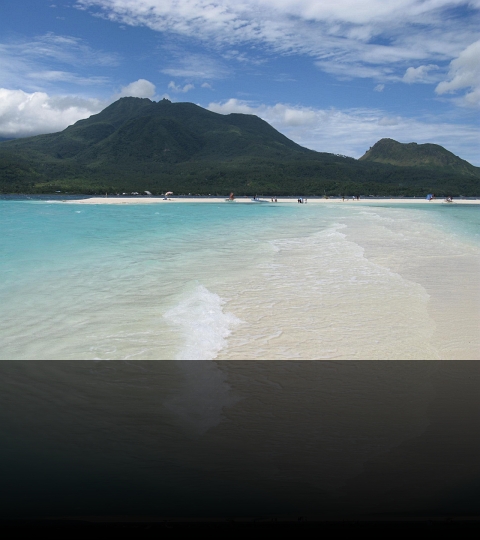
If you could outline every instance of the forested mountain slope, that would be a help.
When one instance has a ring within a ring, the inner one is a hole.
[[[67,191],[73,193],[125,192],[150,190],[153,194],[171,190],[178,194],[226,194],[233,190],[236,194],[315,195],[361,194],[388,195],[422,195],[430,191],[455,195],[480,195],[480,170],[437,145],[402,144],[383,138],[359,160],[328,153],[316,152],[302,147],[281,134],[266,122],[253,115],[236,114],[220,115],[191,103],[172,103],[166,99],[156,102],[139,98],[122,98],[97,114],[80,121],[58,133],[0,142],[0,193]]]

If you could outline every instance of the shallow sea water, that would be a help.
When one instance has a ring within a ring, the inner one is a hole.
[[[0,358],[9,359],[436,359],[480,358],[479,328],[480,318],[480,244],[478,207],[463,205],[435,205],[369,206],[367,202],[338,204],[241,204],[77,205],[45,200],[8,200],[0,200]]]

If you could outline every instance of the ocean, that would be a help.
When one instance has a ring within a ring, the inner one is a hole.
[[[480,359],[479,323],[480,319],[480,214],[477,205],[371,204],[366,201],[349,201],[342,204],[242,204],[218,202],[165,204],[85,205],[42,197],[5,197],[0,200],[0,359],[174,360],[243,359],[257,360],[362,359]]]

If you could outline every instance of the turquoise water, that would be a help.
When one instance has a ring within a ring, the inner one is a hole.
[[[412,215],[417,211],[418,215],[434,223],[438,228],[459,236],[459,240],[480,244],[480,207],[476,205],[462,204],[445,204],[441,205],[435,204],[429,205],[412,203],[402,205],[401,208],[394,207],[399,210],[409,210]],[[393,209],[392,206],[374,206],[377,208],[383,207]]]
[[[412,205],[375,207],[351,202],[331,205],[189,203],[175,204],[111,205],[64,204],[59,201],[0,199],[0,342],[0,358],[131,359],[292,358],[361,358],[384,354],[442,357],[434,342],[439,323],[429,311],[434,293],[428,286],[429,267],[440,257],[463,262],[458,278],[463,286],[475,287],[480,248],[478,207],[463,205]],[[453,270],[445,265],[445,275],[439,272],[437,283],[450,278]],[[421,259],[423,263],[414,269],[410,261]],[[469,319],[476,316],[475,308],[469,308]],[[351,336],[358,346],[351,348]]]

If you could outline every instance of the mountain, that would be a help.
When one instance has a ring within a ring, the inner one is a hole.
[[[434,144],[400,143],[387,137],[379,141],[362,156],[358,161],[367,161],[394,165],[406,167],[439,167],[446,168],[469,175],[477,176],[479,168],[475,167],[439,145]]]
[[[150,191],[156,194],[171,190],[178,194],[225,194],[233,191],[238,195],[259,193],[277,195],[371,194],[378,195],[423,195],[428,192],[470,195],[480,194],[480,170],[436,145],[405,145],[386,139],[381,140],[359,160],[328,153],[316,152],[302,147],[281,134],[266,122],[253,115],[238,114],[220,115],[191,103],[173,103],[165,99],[158,102],[137,98],[122,98],[99,113],[78,122],[58,133],[0,142],[0,193],[65,191],[79,193]],[[435,147],[430,153],[438,158],[434,165],[421,159],[424,146]],[[453,156],[457,161],[440,162],[441,156]]]
[[[214,113],[191,103],[171,103],[167,98],[155,103],[148,99],[132,98],[122,98],[99,113],[76,123],[59,133],[15,140],[8,145],[8,149],[41,153],[55,159],[70,159],[93,166],[103,162],[128,162],[132,161],[176,163],[193,159],[225,159],[242,156],[283,156],[289,152],[304,153],[308,151],[281,134],[267,123],[254,115],[233,114],[225,115]]]

